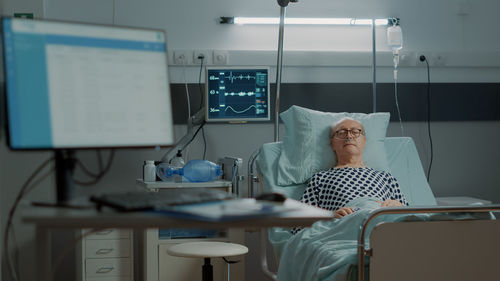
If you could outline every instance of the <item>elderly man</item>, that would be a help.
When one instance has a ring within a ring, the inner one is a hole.
[[[407,201],[402,193],[396,180],[390,173],[383,171],[378,171],[364,165],[362,155],[366,142],[366,138],[364,129],[361,123],[353,119],[348,118],[344,118],[331,127],[330,141],[331,147],[337,157],[337,162],[333,168],[314,174],[310,180],[301,200],[302,202],[329,210],[334,211],[334,218],[341,218],[354,212],[354,209],[345,205],[353,199],[361,197],[370,197],[379,198],[381,207],[388,207],[408,205]]]

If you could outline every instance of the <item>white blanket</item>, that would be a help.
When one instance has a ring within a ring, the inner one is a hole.
[[[357,264],[357,242],[359,229],[363,221],[372,210],[380,208],[380,204],[376,202],[376,198],[357,198],[346,205],[360,209],[340,219],[316,222],[311,228],[305,228],[287,241],[281,257],[277,281],[283,281],[346,280],[349,266]],[[374,226],[381,222],[390,222],[419,220],[464,219],[478,218],[469,214],[462,213],[457,215],[431,215],[426,214],[414,215],[380,215],[372,221],[367,229],[365,245],[369,248],[368,241],[369,235]]]

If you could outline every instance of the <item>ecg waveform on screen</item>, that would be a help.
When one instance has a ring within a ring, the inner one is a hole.
[[[235,110],[233,107],[229,106],[225,108],[225,112],[226,111],[229,109],[231,109],[234,113],[239,114],[243,113],[249,110],[253,107],[254,108],[256,108],[255,105],[252,105],[247,108],[241,111]]]
[[[234,83],[234,80],[238,80],[236,79],[242,80],[244,79],[249,80],[253,79],[255,80],[256,78],[257,77],[246,74],[248,75],[239,74],[241,75],[233,75],[233,72],[230,72],[230,75],[223,78],[230,80],[229,81],[232,83]]]
[[[228,70],[211,72],[207,77],[209,82],[209,87],[207,91],[208,95],[208,112],[211,118],[229,118],[233,119],[244,118],[264,118],[268,113],[268,90],[267,71],[261,70],[238,70],[234,71]]]
[[[229,75],[227,76],[223,76],[223,78],[228,80],[232,83],[234,83],[235,80],[245,80],[243,79],[250,80],[254,79],[255,81],[256,77],[248,74],[244,75],[245,74],[233,75],[233,72],[229,72]],[[214,76],[216,75],[212,75],[208,78],[211,80],[220,80],[220,77]]]
[[[230,106],[225,107],[224,112],[225,112],[230,109],[233,112],[237,114],[241,114],[246,112],[253,108],[255,108],[257,114],[261,114],[265,112],[264,109],[259,109],[254,105],[252,105],[247,108],[243,110],[237,110]],[[217,108],[210,108],[210,111],[211,113],[218,112],[221,110]]]
[[[241,96],[239,97],[248,96],[253,96],[256,94],[253,92],[237,92],[239,93],[231,92],[227,92],[223,94],[226,96]]]

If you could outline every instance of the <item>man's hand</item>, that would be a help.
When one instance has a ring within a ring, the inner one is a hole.
[[[402,206],[402,203],[399,201],[398,200],[386,199],[386,200],[382,202],[380,201],[375,201],[381,204],[381,207],[397,207]]]
[[[350,207],[341,207],[341,208],[335,211],[334,213],[334,217],[337,218],[341,218],[354,212],[354,209]]]

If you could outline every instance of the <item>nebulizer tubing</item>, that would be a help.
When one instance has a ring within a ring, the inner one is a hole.
[[[406,135],[405,134],[403,126],[399,104],[398,99],[398,87],[397,89],[399,58],[399,50],[402,49],[403,43],[402,33],[398,18],[390,19],[391,25],[387,30],[387,38],[389,47],[392,49],[393,55],[393,64],[394,68],[393,70],[394,86],[394,90],[395,102],[399,120],[401,131],[402,136]]]

